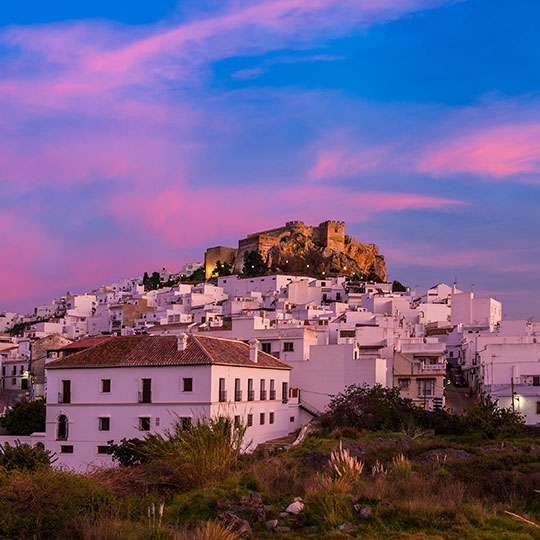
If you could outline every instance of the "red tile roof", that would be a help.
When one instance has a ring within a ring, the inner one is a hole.
[[[100,344],[108,340],[113,339],[111,338],[115,336],[97,336],[99,337],[84,338],[73,342],[65,346],[58,349],[60,350],[85,349],[90,348]]]
[[[178,351],[178,336],[145,336],[136,336],[113,337],[93,347],[50,362],[46,365],[46,369],[67,368],[118,367],[151,366],[204,365],[227,365],[258,368],[292,369],[291,366],[269,354],[258,350],[258,363],[251,362],[249,352],[249,345],[241,341],[215,337],[196,335],[189,335],[187,345],[184,351]]]

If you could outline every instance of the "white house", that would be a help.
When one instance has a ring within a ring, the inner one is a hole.
[[[92,348],[47,363],[47,406],[46,447],[59,455],[58,464],[83,470],[92,465],[108,465],[112,459],[107,453],[108,441],[144,436],[148,432],[162,432],[181,418],[184,423],[200,417],[228,416],[247,425],[246,440],[250,447],[267,440],[287,435],[299,426],[298,403],[289,401],[289,377],[291,366],[276,358],[257,349],[257,340],[252,340],[249,345],[240,341],[199,335],[183,335],[177,336],[137,336],[115,337]]]

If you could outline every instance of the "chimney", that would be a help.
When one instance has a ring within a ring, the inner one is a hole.
[[[254,363],[258,363],[258,346],[259,342],[257,339],[253,338],[249,341],[249,351],[250,361]]]
[[[188,336],[186,333],[181,333],[177,338],[177,347],[178,351],[183,351],[187,348]]]

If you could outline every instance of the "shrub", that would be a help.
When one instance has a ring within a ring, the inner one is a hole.
[[[42,400],[34,400],[36,401],[21,402],[17,404],[6,413],[4,417],[0,417],[0,426],[5,427],[9,435],[28,436],[35,432],[45,432],[46,410],[45,402]]]
[[[50,466],[56,459],[50,451],[37,447],[33,447],[28,444],[21,444],[20,441],[15,441],[15,445],[13,446],[6,442],[4,445],[0,445],[0,465],[9,470],[23,470],[34,471],[41,466]]]

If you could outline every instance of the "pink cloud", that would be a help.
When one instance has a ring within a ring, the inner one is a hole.
[[[317,158],[315,164],[308,173],[308,178],[312,180],[321,180],[327,178],[349,178],[360,173],[374,169],[380,166],[388,151],[388,147],[375,147],[360,149],[355,151],[344,149],[325,149],[318,152]]]
[[[480,128],[475,130],[471,133],[453,137],[447,137],[426,149],[416,163],[417,167],[420,172],[442,175],[463,172],[485,175],[499,178],[514,175],[540,173],[540,123],[524,123]]]

